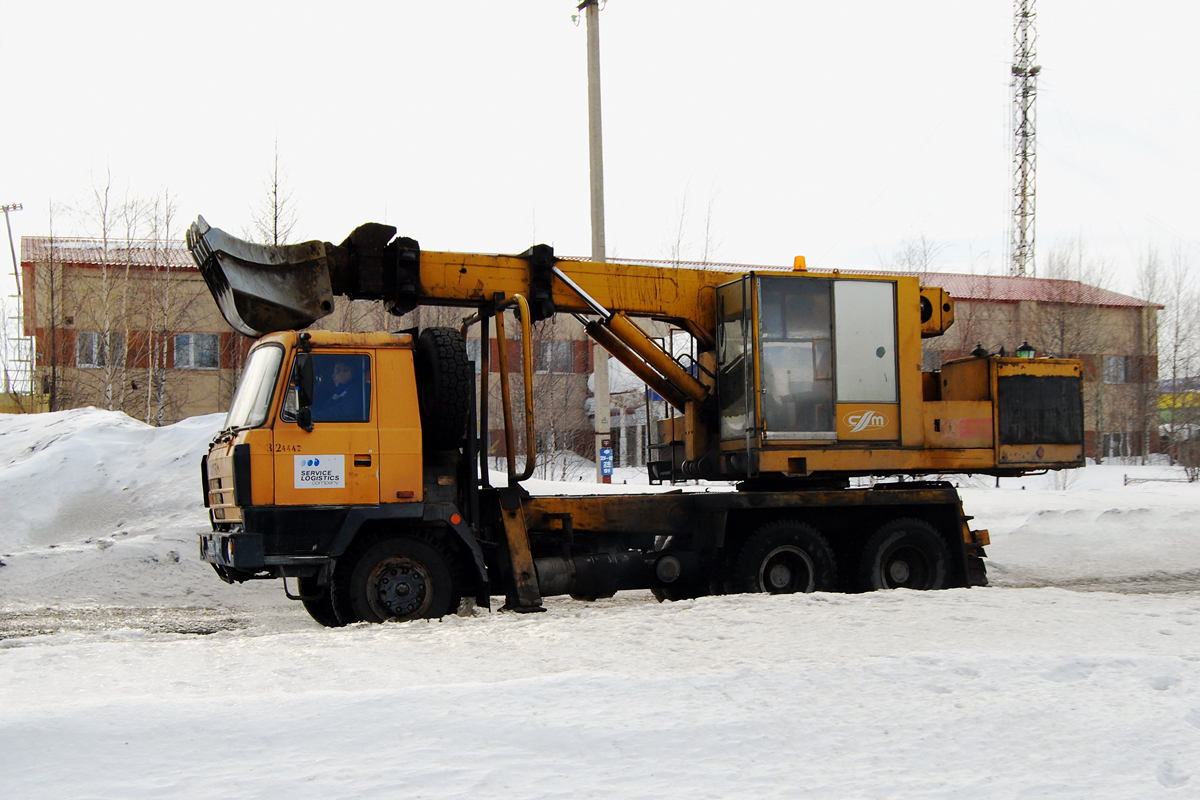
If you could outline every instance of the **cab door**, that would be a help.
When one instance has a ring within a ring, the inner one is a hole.
[[[374,351],[339,351],[312,352],[314,380],[311,431],[303,430],[298,419],[294,390],[290,388],[275,428],[274,449],[275,505],[346,505],[377,504],[379,500],[379,448],[377,399],[374,392],[376,363]]]

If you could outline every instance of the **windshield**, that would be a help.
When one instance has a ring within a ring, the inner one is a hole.
[[[258,348],[251,352],[241,380],[234,395],[226,422],[226,429],[249,428],[258,427],[266,421],[273,393],[278,377],[283,355],[283,347],[271,345]]]

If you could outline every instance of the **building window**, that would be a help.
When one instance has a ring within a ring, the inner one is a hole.
[[[124,354],[124,345],[123,334],[118,332],[96,332],[82,331],[77,333],[76,346],[76,366],[87,368],[97,368],[120,364]]]
[[[174,336],[174,366],[178,369],[215,369],[219,367],[219,334],[207,333],[181,333]]]
[[[1102,452],[1104,457],[1109,458],[1129,456],[1129,437],[1127,433],[1117,433],[1104,433],[1102,439]]]
[[[1123,356],[1115,356],[1105,355],[1103,358],[1103,376],[1105,384],[1111,384],[1115,385],[1127,383],[1127,357]]]
[[[534,342],[534,365],[536,373],[544,373],[571,374],[575,372],[574,342],[569,340],[543,340]]]

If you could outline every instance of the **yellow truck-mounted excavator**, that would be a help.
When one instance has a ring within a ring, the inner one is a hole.
[[[315,241],[281,248],[251,244],[209,226],[202,217],[188,230],[188,246],[227,322],[257,342],[251,349],[226,422],[201,465],[212,530],[201,535],[200,554],[226,582],[276,578],[323,625],[439,617],[473,596],[484,607],[499,594],[514,611],[539,611],[546,595],[593,599],[628,589],[651,589],[660,600],[727,592],[864,591],[896,587],[930,589],[987,584],[983,560],[987,531],[972,531],[953,485],[918,478],[947,472],[1011,476],[1084,465],[1081,364],[1076,360],[1007,358],[983,353],[922,373],[921,338],[941,335],[954,321],[953,299],[914,277],[807,272],[800,257],[792,273],[712,270],[558,259],[544,244],[514,256],[425,251],[387,225],[363,224],[339,245]],[[728,481],[734,490],[641,495],[531,496],[522,485],[536,463],[529,324],[557,313],[573,314],[595,340],[681,413],[662,425],[669,456],[647,464],[652,477]],[[397,316],[424,304],[466,308],[461,329],[439,327],[393,333],[338,333],[301,330],[332,312],[335,296],[382,301]],[[491,486],[487,471],[489,392],[476,390],[476,374],[489,375],[497,358],[508,469],[506,486]],[[638,318],[664,321],[688,331],[697,340],[695,361],[676,362],[634,321]],[[514,430],[509,374],[524,377],[524,437]],[[511,364],[505,331],[508,308],[521,328],[522,364]],[[902,480],[850,489],[853,476],[902,476]],[[479,336],[479,366],[467,360],[466,336]]]

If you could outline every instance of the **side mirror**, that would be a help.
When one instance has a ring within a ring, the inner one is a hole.
[[[290,383],[298,389],[298,405],[301,410],[306,410],[312,405],[314,389],[314,374],[311,353],[298,353],[295,358]]]
[[[314,390],[314,372],[311,354],[302,352],[296,355],[289,381],[290,387],[288,405],[292,405],[291,400],[295,398],[293,409],[290,414],[300,427],[307,432],[312,432],[313,426],[311,408]]]

